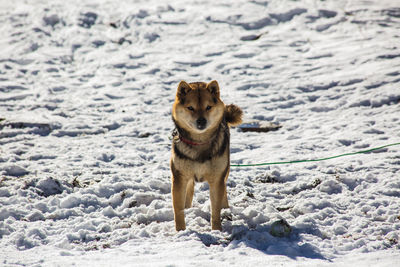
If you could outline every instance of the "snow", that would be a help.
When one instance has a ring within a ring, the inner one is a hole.
[[[219,81],[223,102],[237,104],[243,109],[246,122],[276,123],[283,127],[267,133],[231,131],[231,164],[243,164],[320,158],[400,142],[400,34],[400,8],[392,1],[303,0],[293,1],[263,0],[213,1],[125,1],[59,1],[0,1],[0,29],[2,33],[0,65],[0,266],[260,266],[395,266],[400,265],[400,146],[392,146],[369,153],[312,163],[249,167],[232,167],[227,185],[230,208],[222,211],[222,231],[211,231],[208,184],[197,184],[192,208],[186,211],[187,230],[175,233],[170,192],[170,139],[173,127],[170,113],[178,81]],[[292,231],[285,230],[276,223],[285,220]]]

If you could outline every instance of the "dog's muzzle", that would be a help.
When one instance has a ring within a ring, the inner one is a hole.
[[[201,130],[205,129],[207,122],[207,120],[203,117],[199,117],[201,118],[197,119],[196,124],[198,129]]]

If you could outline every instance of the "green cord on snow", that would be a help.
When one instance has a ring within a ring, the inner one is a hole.
[[[395,143],[384,145],[379,147],[375,147],[370,149],[353,152],[341,154],[324,158],[314,159],[295,160],[291,161],[271,162],[264,163],[248,164],[232,164],[229,166],[234,167],[245,167],[262,166],[271,165],[292,164],[297,163],[316,162],[323,161],[341,157],[367,153],[377,150],[392,146],[400,145],[400,141],[399,143]]]

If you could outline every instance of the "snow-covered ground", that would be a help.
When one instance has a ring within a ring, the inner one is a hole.
[[[173,127],[170,112],[177,85],[181,79],[189,82],[218,80],[224,102],[242,106],[246,121],[258,120],[283,125],[279,130],[266,133],[231,131],[231,164],[241,164],[319,158],[400,142],[400,6],[397,1],[305,0],[294,1],[268,0],[130,1],[0,0],[0,266],[129,266],[144,265],[167,266],[333,266],[400,266],[400,146],[394,146],[369,153],[320,162],[256,167],[232,167],[227,186],[230,208],[223,211],[223,232],[210,230],[210,210],[207,184],[196,184],[194,207],[186,211],[187,231],[175,233],[170,192],[170,138]],[[284,218],[293,230],[287,238],[270,235],[271,224]]]

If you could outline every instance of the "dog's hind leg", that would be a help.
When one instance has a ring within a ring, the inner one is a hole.
[[[224,208],[229,208],[228,200],[227,195],[226,185],[224,189],[224,194],[223,196],[221,208],[226,209]]]
[[[192,207],[192,203],[194,192],[194,180],[190,180],[189,182],[188,180],[186,192],[185,208],[189,208]]]
[[[224,188],[223,186],[224,192],[222,202],[222,208],[229,208],[227,193],[227,190],[226,185],[227,179],[229,175],[229,168],[228,171],[226,173],[224,180]]]
[[[209,183],[210,187],[211,212],[211,222],[212,230],[222,230],[221,221],[221,213],[222,203],[224,196],[224,191],[226,192],[225,187],[224,189],[225,184],[223,180],[222,180],[211,183]]]

